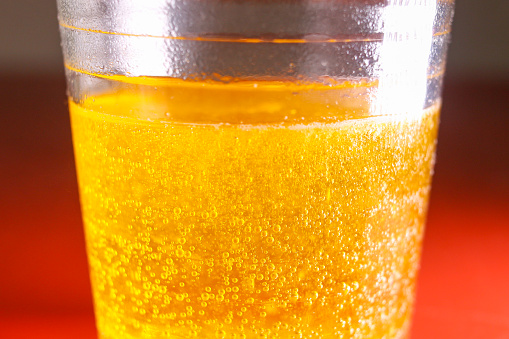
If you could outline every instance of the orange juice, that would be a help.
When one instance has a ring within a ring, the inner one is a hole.
[[[98,329],[101,338],[282,338],[404,338],[407,334],[411,313],[434,156],[439,106],[394,116],[370,116],[369,93],[376,85],[368,83],[297,84],[283,81],[197,82],[145,78],[141,79],[116,79],[127,83],[127,88],[87,98],[79,103],[70,102],[74,142]]]

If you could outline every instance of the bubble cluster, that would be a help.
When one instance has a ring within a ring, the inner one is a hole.
[[[405,332],[410,317],[434,152],[438,113],[436,107],[418,114],[385,118],[369,118],[333,123],[292,124],[288,126],[257,124],[247,126],[168,123],[110,115],[107,110],[122,110],[123,93],[114,100],[107,96],[93,98],[97,102],[115,102],[98,112],[70,103],[73,133],[98,329],[101,338],[245,338],[397,338]]]

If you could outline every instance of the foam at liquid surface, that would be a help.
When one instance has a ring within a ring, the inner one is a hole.
[[[380,338],[399,338],[405,335],[411,311],[434,154],[438,115],[437,107],[406,115],[386,117],[367,117],[365,87],[356,87],[357,95],[342,95],[356,86],[295,88],[289,84],[279,95],[266,86],[264,92],[252,87],[248,90],[231,87],[236,93],[192,87],[177,90],[162,86],[145,91],[131,90],[90,98],[80,104],[70,103],[78,174],[99,333],[102,338]],[[297,98],[272,111],[262,108],[286,95]],[[296,119],[284,119],[292,109],[299,109]],[[170,91],[179,98],[173,101]]]

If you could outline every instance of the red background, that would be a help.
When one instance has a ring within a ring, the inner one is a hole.
[[[2,105],[0,122],[0,338],[96,338],[84,240],[81,223],[63,76],[0,76],[0,101]],[[448,79],[445,86],[437,165],[426,233],[412,335],[413,339],[448,338],[509,338],[509,149],[508,134],[509,81],[492,81]]]

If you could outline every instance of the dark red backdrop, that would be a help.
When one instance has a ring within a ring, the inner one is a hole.
[[[0,338],[96,338],[74,167],[63,76],[32,76],[0,76],[0,217]],[[459,339],[509,338],[509,144],[508,140],[509,114],[509,82],[449,80],[446,85],[437,165],[424,249],[412,339]]]

